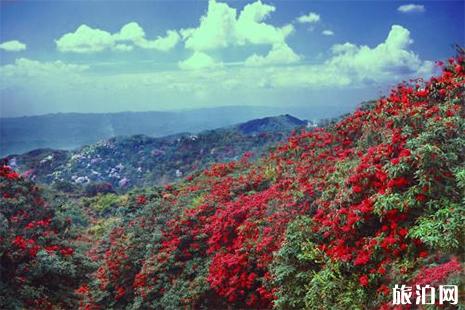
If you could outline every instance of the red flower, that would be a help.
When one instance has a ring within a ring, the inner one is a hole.
[[[367,275],[362,275],[359,279],[360,286],[361,285],[365,287],[368,286],[369,282],[369,279]]]
[[[147,200],[145,196],[144,195],[140,195],[138,196],[137,196],[136,200],[139,205],[145,205],[147,202]]]
[[[383,284],[384,285],[382,285],[378,288],[377,292],[386,296],[390,293],[390,290],[387,286]]]
[[[428,252],[426,251],[422,251],[419,253],[419,257],[424,258],[428,256]]]
[[[399,230],[399,234],[401,237],[405,237],[407,235],[408,231],[406,228],[402,228]]]
[[[389,181],[387,186],[391,188],[397,187],[400,188],[405,186],[409,184],[409,181],[404,177],[398,177]]]
[[[423,202],[428,198],[423,194],[419,194],[415,196],[415,199],[419,202]]]
[[[399,154],[399,158],[406,157],[410,156],[411,154],[410,150],[406,149],[403,149]]]
[[[69,256],[73,254],[74,252],[75,251],[71,248],[63,248],[65,249],[61,249],[60,252],[63,256]]]
[[[358,185],[354,185],[356,186],[353,186],[353,192],[355,193],[359,193],[363,191],[362,187]]]
[[[456,65],[455,67],[455,71],[458,73],[460,73],[462,70],[462,66],[460,65]]]
[[[354,266],[362,265],[366,265],[370,260],[370,254],[366,252],[361,252],[363,253],[359,253],[359,255],[357,257],[354,262]]]
[[[119,286],[118,288],[117,286],[116,293],[117,293],[115,297],[115,301],[116,299],[117,301],[121,299],[126,293],[125,289],[123,287]]]

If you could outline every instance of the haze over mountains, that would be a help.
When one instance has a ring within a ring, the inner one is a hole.
[[[160,137],[184,132],[197,133],[203,130],[225,127],[257,118],[289,113],[304,119],[316,119],[326,116],[314,113],[310,109],[292,108],[282,108],[231,106],[214,108],[172,112],[129,112],[96,114],[76,113],[63,113],[0,119],[0,156],[5,156],[11,154],[19,154],[39,148],[48,148],[69,150],[77,148],[83,145],[95,143],[100,140],[118,136],[129,136],[137,134],[142,134],[154,137]]]
[[[251,152],[254,156],[258,156],[275,144],[286,139],[292,130],[308,126],[309,122],[301,120],[290,115],[279,116],[256,119],[243,123],[211,130],[202,131],[198,134],[180,133],[164,137],[151,137],[144,135],[135,135],[127,137],[115,137],[82,147],[74,151],[47,149],[38,149],[19,155],[12,155],[8,157],[10,165],[26,176],[40,183],[54,184],[65,190],[81,189],[81,185],[87,188],[89,193],[97,189],[98,184],[105,184],[106,188],[124,190],[137,186],[147,186],[172,182],[197,170],[205,168],[210,164],[216,162],[226,162],[239,159],[245,152]]]

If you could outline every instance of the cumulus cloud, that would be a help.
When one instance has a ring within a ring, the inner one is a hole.
[[[335,33],[331,30],[323,30],[322,33],[322,35],[329,36],[333,36],[334,34]]]
[[[289,25],[278,27],[263,22],[271,13],[275,11],[275,7],[258,1],[246,5],[238,15],[236,9],[230,7],[225,3],[219,3],[214,0],[210,0],[206,14],[200,18],[200,25],[196,28],[183,29],[181,33],[185,41],[185,47],[197,51],[204,51],[232,46],[241,46],[249,44],[256,45],[271,45],[284,42],[285,38],[293,31],[293,26]]]
[[[120,32],[113,34],[113,39],[116,41],[130,41],[136,43],[134,44],[139,44],[145,40],[145,36],[146,36],[145,32],[141,26],[136,22],[131,22],[121,27]]]
[[[332,50],[333,56],[325,64],[339,69],[341,73],[356,75],[361,80],[371,80],[394,79],[411,74],[422,74],[431,73],[433,68],[433,63],[429,61],[422,61],[419,56],[408,48],[414,42],[410,37],[410,31],[400,25],[393,25],[385,41],[373,48],[366,46],[358,46],[351,43],[333,45]]]
[[[293,26],[289,24],[282,27],[276,27],[270,24],[265,23],[264,21],[271,13],[275,11],[275,7],[270,5],[264,4],[260,1],[259,1],[246,5],[241,12],[237,21],[236,27],[237,33],[237,43],[240,44],[268,45],[283,44],[287,36],[291,34],[294,30]]]
[[[152,41],[146,40],[145,40],[143,44],[139,46],[143,48],[159,50],[160,51],[166,52],[174,48],[180,40],[180,36],[176,31],[172,30],[168,30],[165,36],[163,37],[160,36],[156,39]]]
[[[10,41],[6,41],[0,44],[0,49],[10,52],[17,52],[21,51],[26,50],[26,44],[23,43],[17,40],[12,40]]]
[[[191,57],[179,63],[179,68],[200,69],[216,67],[219,63],[207,54],[209,51],[234,46],[270,46],[270,51],[265,55],[252,55],[246,61],[247,65],[285,64],[294,63],[300,60],[300,56],[296,55],[286,42],[286,38],[294,31],[293,24],[288,24],[277,27],[265,21],[276,10],[274,6],[266,4],[260,0],[246,5],[239,11],[225,3],[210,0],[205,14],[200,19],[198,27],[176,30],[168,30],[164,36],[160,36],[153,40],[147,39],[144,29],[137,22],[131,22],[123,26],[118,32],[114,33],[84,25],[79,26],[74,32],[68,33],[56,40],[57,49],[62,52],[85,53],[93,53],[111,50],[123,52],[127,52],[136,48],[151,49],[165,52],[171,50],[182,40],[185,48],[193,52]],[[309,13],[308,18],[319,19],[315,13]]]
[[[88,25],[83,24],[77,28],[75,32],[66,34],[59,38],[56,42],[57,47],[59,51],[64,52],[86,53],[90,53],[99,52],[109,49],[115,45],[115,41],[113,37],[109,32],[87,26]]]
[[[213,88],[228,91],[233,87],[238,90],[267,88],[267,90],[274,89],[298,89],[359,88],[376,85],[382,86],[405,79],[416,77],[428,77],[433,74],[434,66],[432,62],[423,60],[411,50],[412,38],[409,30],[399,25],[393,25],[382,42],[374,46],[358,45],[350,42],[333,45],[328,59],[318,64],[306,64],[300,61],[300,56],[295,54],[287,45],[273,45],[268,53],[264,55],[253,55],[246,59],[243,66],[224,66],[219,70],[215,70],[217,64],[211,57],[200,54],[195,57],[200,59],[199,63],[204,63],[207,65],[190,66],[196,68],[212,68],[204,72],[203,79],[189,82],[194,88],[209,85]],[[187,82],[183,84],[183,89],[190,87]],[[174,81],[172,85],[178,85]]]
[[[137,22],[130,22],[122,27],[119,32],[112,34],[106,31],[84,25],[79,26],[75,32],[65,34],[56,41],[57,49],[62,52],[89,53],[101,52],[106,50],[127,51],[133,50],[135,46],[141,48],[148,49],[152,49],[165,52],[170,50],[176,46],[180,39],[180,35],[175,30],[168,30],[165,37],[160,36],[153,40],[146,39],[146,34],[142,27]]]
[[[420,13],[425,11],[425,7],[423,5],[411,4],[406,4],[398,7],[398,11],[402,13],[411,13],[416,12]]]
[[[14,109],[10,105],[15,104],[19,97],[23,99],[22,103],[27,105],[25,112],[29,112],[29,106],[34,106],[38,101],[45,105],[52,101],[58,96],[64,96],[56,104],[67,102],[66,94],[69,89],[73,88],[81,91],[85,91],[79,86],[82,80],[82,75],[89,71],[89,66],[85,65],[67,63],[62,61],[42,62],[25,58],[19,58],[13,63],[0,66],[0,96],[3,98],[9,98],[0,104],[0,109]]]
[[[192,56],[185,60],[178,63],[179,68],[183,69],[184,70],[191,70],[210,69],[214,69],[222,67],[223,65],[222,63],[217,61],[213,58],[205,53],[196,51]]]
[[[287,44],[283,43],[281,44],[274,45],[267,55],[263,56],[255,54],[247,58],[244,63],[247,66],[261,66],[268,65],[287,64],[291,64],[296,63],[300,61],[301,57],[294,52]]]
[[[145,32],[139,24],[135,22],[131,22],[123,26],[119,32],[113,35],[114,40],[118,42],[121,41],[131,42],[136,46],[146,49],[153,49],[166,52],[174,48],[180,40],[180,36],[176,30],[168,30],[165,37],[159,36],[154,40],[147,40]]]
[[[60,60],[52,62],[42,62],[25,58],[20,58],[15,60],[14,64],[8,64],[0,67],[0,72],[3,76],[8,77],[27,77],[50,76],[54,76],[66,74],[74,74],[82,72],[88,70],[90,66],[86,65],[71,64],[60,61]]]
[[[186,48],[198,51],[204,51],[212,49],[228,47],[235,39],[236,10],[230,7],[225,3],[218,3],[213,0],[209,2],[206,15],[202,16],[200,20],[200,25],[196,28],[189,29],[182,32],[185,39],[185,46]]]
[[[314,23],[318,23],[320,20],[320,15],[314,12],[309,12],[308,14],[304,15],[301,16],[297,18],[297,22],[304,24],[305,23],[313,24]]]
[[[206,14],[200,18],[200,23],[198,27],[194,28],[182,29],[180,32],[182,37],[185,42],[185,47],[194,51],[205,53],[210,50],[225,48],[233,46],[268,45],[272,48],[269,54],[265,56],[253,55],[254,63],[267,63],[270,56],[275,63],[281,58],[274,56],[285,49],[288,54],[295,54],[285,42],[286,38],[294,31],[294,27],[290,24],[279,27],[269,24],[265,22],[269,15],[277,9],[274,6],[262,3],[260,0],[246,5],[239,13],[233,8],[226,3],[219,3],[214,0],[210,0]],[[290,57],[283,57],[284,60],[288,63]],[[297,55],[292,58],[297,60]]]
[[[320,64],[300,64],[292,66],[269,68],[261,72],[260,76],[255,76],[260,85],[264,85],[268,88],[313,88],[322,89],[330,87],[337,87],[344,88],[348,87],[357,88],[376,85],[383,85],[414,77],[422,77],[427,78],[433,74],[434,68],[433,62],[421,60],[418,55],[411,51],[410,46],[413,42],[407,29],[398,25],[393,25],[384,41],[373,47],[358,45],[349,42],[342,44],[336,44],[331,49],[331,56],[324,62]]]
[[[148,67],[142,68],[140,72],[127,72],[114,70],[110,73],[99,74],[98,68],[66,63],[61,61],[43,62],[21,58],[14,63],[0,67],[0,95],[10,94],[8,104],[34,105],[38,107],[53,104],[55,110],[64,109],[63,104],[81,109],[83,104],[87,104],[87,109],[93,109],[94,102],[109,101],[125,108],[135,109],[139,101],[142,108],[147,109],[146,98],[156,98],[160,105],[151,107],[155,109],[170,104],[186,107],[195,103],[217,105],[219,101],[230,104],[237,103],[237,98],[241,98],[241,102],[281,103],[303,90],[307,94],[334,94],[349,90],[369,89],[374,90],[405,79],[416,77],[428,78],[433,72],[433,62],[423,60],[411,50],[412,39],[409,30],[394,24],[379,44],[371,46],[361,45],[349,42],[333,45],[327,60],[319,63],[305,63],[286,45],[273,44],[265,55],[253,55],[246,60],[244,65],[229,66],[202,51],[193,51],[192,56],[178,63],[178,67],[185,70]],[[131,42],[140,37],[133,33],[131,39],[123,42]],[[275,96],[278,92],[285,95],[279,98]],[[311,100],[304,96],[305,100]]]

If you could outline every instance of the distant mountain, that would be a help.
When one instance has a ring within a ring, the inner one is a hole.
[[[63,113],[46,115],[9,118],[0,118],[0,156],[5,156],[9,154],[17,154],[40,148],[65,149],[70,150],[116,136],[127,136],[141,134],[156,137],[161,137],[182,132],[198,133],[203,130],[225,127],[252,119],[284,113],[284,108],[276,108],[245,106],[230,106],[228,107],[207,108],[194,110],[173,112],[129,112],[97,114]]]
[[[113,189],[125,189],[137,186],[160,184],[171,182],[198,169],[204,168],[213,162],[223,162],[237,159],[245,153],[249,151],[258,156],[274,144],[285,139],[293,129],[306,126],[308,122],[289,115],[282,115],[274,117],[268,117],[218,129],[203,131],[198,134],[184,133],[163,137],[150,137],[143,135],[136,135],[128,137],[116,137],[83,147],[78,150],[73,151],[46,149],[37,149],[21,155],[12,155],[8,156],[11,166],[25,175],[40,183],[71,187],[78,185],[90,186],[101,183],[109,183]]]
[[[259,119],[255,119],[238,125],[236,127],[242,134],[248,135],[260,133],[265,132],[277,132],[286,131],[290,129],[288,128],[293,128],[301,126],[306,126],[308,122],[299,119],[288,114],[275,117],[267,117]]]

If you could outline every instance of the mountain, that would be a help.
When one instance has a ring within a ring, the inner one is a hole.
[[[385,309],[401,309],[394,299],[399,288],[412,303],[424,290],[423,297],[443,296],[430,308],[463,309],[464,301],[460,291],[465,285],[465,52],[461,50],[460,55],[441,66],[442,74],[425,81],[399,84],[388,96],[367,104],[337,122],[327,126],[299,131],[266,152],[258,159],[250,162],[246,156],[238,160],[213,164],[169,185],[138,188],[121,194],[109,193],[88,197],[65,196],[44,186],[37,186],[1,162],[0,175],[0,309]],[[134,165],[125,161],[125,156],[138,154],[137,146],[145,144],[147,137],[135,136],[136,143],[118,138],[98,153],[121,161],[121,166]],[[165,139],[182,142],[174,150],[181,155],[185,147],[195,151],[202,137],[182,134]],[[229,127],[206,133],[205,140],[227,145],[219,140],[245,135]],[[30,160],[51,162],[38,151],[30,155]],[[254,132],[269,121],[262,120],[247,128]],[[75,155],[85,156],[84,168],[92,159],[84,152]],[[257,144],[264,133],[250,135]],[[209,133],[216,139],[207,140]]]
[[[258,119],[252,120],[235,126],[235,128],[245,135],[251,135],[260,133],[273,132],[285,132],[289,130],[289,128],[301,127],[306,126],[308,122],[299,119],[288,114],[275,117],[269,117]]]
[[[115,189],[125,189],[139,186],[161,184],[172,182],[198,169],[204,168],[212,162],[222,162],[236,160],[246,152],[252,152],[255,156],[259,156],[270,146],[285,139],[293,129],[305,127],[309,123],[289,115],[283,115],[274,117],[268,117],[218,129],[203,131],[197,134],[184,133],[158,138],[150,137],[143,135],[136,135],[128,137],[116,137],[85,146],[77,150],[73,151],[46,149],[37,149],[21,155],[8,155],[10,165],[25,175],[40,183],[64,186],[81,185],[88,186],[95,183],[109,183]]]
[[[127,112],[94,114],[64,113],[8,118],[0,118],[0,156],[17,153],[22,153],[40,148],[65,149],[69,150],[116,136],[127,136],[141,134],[156,137],[161,137],[182,132],[196,133],[205,130],[229,126],[256,118],[281,114],[288,112],[283,108],[275,108],[244,106],[230,106],[226,107],[209,108],[172,112]]]
[[[394,309],[392,288],[402,285],[412,288],[430,286],[438,290],[443,284],[456,285],[460,290],[464,285],[465,248],[465,57],[465,53],[456,59],[451,58],[440,76],[413,85],[404,83],[393,89],[390,95],[371,103],[327,127],[308,130],[295,134],[254,162],[243,160],[216,164],[164,189],[138,191],[121,203],[121,210],[139,210],[137,214],[131,213],[100,242],[100,266],[93,279],[83,287],[83,300],[88,308],[222,309]],[[266,119],[239,125],[251,132],[267,123]],[[449,303],[443,308],[452,309],[457,307]]]

